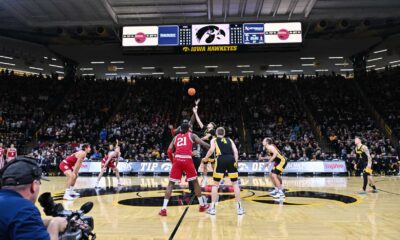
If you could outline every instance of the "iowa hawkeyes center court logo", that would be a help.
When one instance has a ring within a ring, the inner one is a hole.
[[[266,204],[295,205],[310,205],[327,203],[327,201],[332,201],[341,204],[352,204],[358,202],[357,198],[351,196],[334,193],[321,192],[315,191],[293,191],[285,189],[286,199],[283,201],[275,200],[267,193],[274,188],[269,187],[243,186],[241,188],[243,200],[257,203]],[[137,185],[132,186],[109,187],[97,189],[89,188],[76,190],[80,193],[81,198],[87,197],[127,193],[133,193],[133,196],[129,196],[129,198],[118,201],[118,204],[130,206],[150,207],[161,206],[163,203],[165,188],[160,185],[156,187],[145,187]],[[192,197],[189,190],[177,187],[173,192],[168,206],[173,206],[194,205],[198,204],[197,198]],[[226,185],[220,187],[220,191],[219,202],[230,200],[234,198],[232,186]],[[203,193],[210,199],[210,192],[204,190],[209,190],[210,186],[205,189],[203,187]],[[54,200],[63,200],[63,196],[61,193],[54,196]]]

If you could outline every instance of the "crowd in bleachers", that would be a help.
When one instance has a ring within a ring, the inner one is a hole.
[[[11,71],[6,71],[2,70],[0,73],[0,87],[1,91],[0,104],[0,140],[4,145],[8,146],[12,143],[19,147],[32,140],[35,132],[58,102],[59,97],[62,93],[66,86],[65,82],[59,81],[54,78],[39,76],[17,76]]]
[[[291,160],[300,160],[320,159],[322,152],[317,142],[315,141],[313,133],[306,119],[306,114],[298,100],[298,97],[291,81],[285,78],[278,78],[274,76],[266,77],[252,77],[246,80],[242,85],[242,92],[245,93],[244,98],[245,107],[248,111],[248,124],[251,136],[254,152],[258,153],[262,153],[262,141],[264,137],[272,137],[277,147]]]
[[[396,135],[400,137],[400,83],[399,78],[400,72],[400,68],[394,68],[389,70],[378,73],[374,71],[370,71],[367,76],[359,80],[359,84],[367,95],[369,99],[376,109],[386,121]]]
[[[351,158],[355,155],[354,150],[354,137],[359,136],[370,149],[371,153],[377,156],[395,156],[395,150],[390,140],[385,137],[375,123],[369,111],[355,89],[354,80],[346,79],[340,76],[325,76],[317,78],[306,78],[300,79],[298,83],[307,104],[312,111],[315,118],[327,140],[332,151],[341,159]]]
[[[35,144],[31,154],[51,167],[74,150],[76,146],[84,142],[89,142],[95,146],[97,152],[90,158],[101,159],[108,144],[113,143],[118,139],[121,144],[123,157],[132,161],[155,160],[166,160],[165,151],[172,137],[170,129],[176,127],[184,119],[191,119],[195,99],[200,98],[198,113],[204,125],[214,121],[217,126],[225,126],[228,135],[237,143],[242,159],[257,159],[262,152],[261,140],[265,137],[272,137],[280,150],[291,160],[315,160],[344,159],[351,163],[355,157],[353,140],[356,135],[363,138],[377,162],[392,162],[396,154],[393,144],[381,133],[354,87],[354,81],[335,76],[325,76],[310,78],[300,77],[295,83],[288,79],[274,76],[262,77],[249,77],[241,81],[235,81],[222,77],[210,77],[192,78],[189,82],[176,79],[148,77],[112,80],[99,80],[79,78],[71,82],[57,80],[53,78],[17,76],[3,71],[0,75],[0,86],[4,89],[0,104],[0,120],[1,140],[6,146],[12,143],[25,144],[29,142]],[[379,77],[381,84],[366,80],[365,90],[371,97],[371,101],[378,106],[387,103],[385,108],[379,109],[383,115],[395,129],[399,113],[397,107],[398,89],[394,85],[394,76]],[[329,145],[326,149],[316,140],[294,86],[296,84]],[[195,97],[188,96],[186,92],[189,87],[193,87],[198,91]],[[194,132],[202,135],[205,129],[199,129],[199,123],[194,123]],[[373,87],[377,89],[375,96],[367,90]],[[247,140],[251,141],[247,148],[245,144]]]

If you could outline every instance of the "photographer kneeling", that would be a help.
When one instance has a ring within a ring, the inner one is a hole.
[[[48,219],[42,219],[39,210],[34,204],[36,202],[40,189],[42,172],[35,160],[25,157],[17,157],[16,159],[8,163],[0,172],[0,221],[0,239],[5,240],[17,239],[18,240],[25,239],[34,240],[38,239],[43,240],[49,239],[54,240],[58,239],[59,233],[65,230],[67,223],[67,219],[59,217]]]

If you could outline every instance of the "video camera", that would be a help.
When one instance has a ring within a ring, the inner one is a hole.
[[[87,202],[81,206],[80,210],[75,211],[65,210],[63,206],[59,203],[55,204],[51,195],[51,193],[47,192],[41,195],[38,200],[44,211],[47,216],[60,217],[66,217],[68,224],[66,230],[59,236],[59,240],[95,240],[96,236],[93,232],[94,225],[94,221],[92,217],[83,215],[87,214],[91,210],[93,206],[93,202]]]

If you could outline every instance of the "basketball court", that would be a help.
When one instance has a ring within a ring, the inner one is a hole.
[[[236,211],[233,194],[229,192],[229,181],[220,189],[222,190],[216,216],[198,212],[197,202],[190,197],[186,182],[175,189],[168,211],[168,217],[162,217],[158,215],[168,181],[167,177],[134,177],[123,177],[123,186],[118,188],[116,179],[111,177],[101,179],[101,189],[94,190],[95,177],[79,177],[76,188],[82,197],[72,202],[60,200],[67,209],[75,210],[88,201],[94,202],[94,208],[88,215],[93,216],[95,220],[95,229],[98,239],[310,239],[310,233],[317,239],[398,239],[399,235],[397,220],[400,212],[400,201],[399,177],[376,177],[377,185],[380,190],[377,194],[358,195],[362,182],[361,177],[284,177],[284,186],[286,190],[286,200],[282,202],[274,201],[268,194],[272,185],[268,177],[241,177],[243,203],[246,213],[241,216],[236,215]],[[41,192],[50,191],[56,199],[62,199],[64,177],[52,177],[50,182],[43,182]]]

